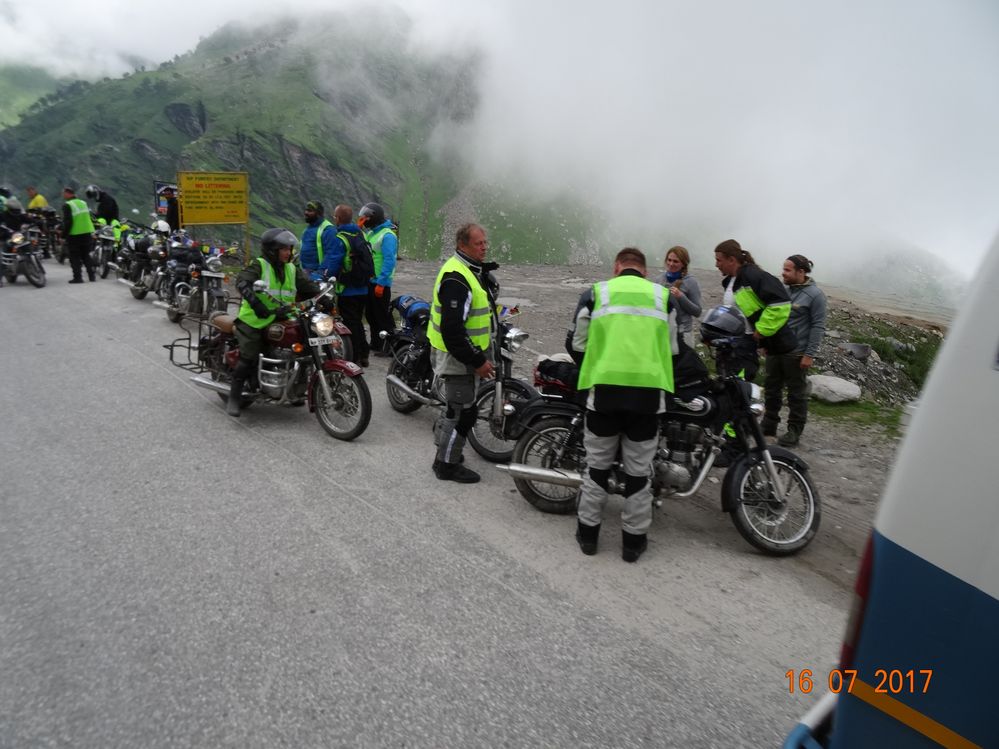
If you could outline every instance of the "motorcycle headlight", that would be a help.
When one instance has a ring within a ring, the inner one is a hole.
[[[529,337],[529,334],[521,329],[514,327],[510,327],[505,334],[504,340],[506,347],[511,353],[515,353],[522,346],[524,341]]]
[[[311,317],[310,321],[313,329],[318,336],[323,337],[329,336],[334,331],[334,320],[330,315],[323,313],[317,313]]]
[[[207,258],[206,263],[207,269],[213,272],[217,272],[221,271],[222,267],[222,263],[220,258],[216,256],[211,257]]]
[[[16,245],[20,245],[20,244],[24,243],[24,237],[23,233],[19,232],[15,232],[11,237],[11,242]]]

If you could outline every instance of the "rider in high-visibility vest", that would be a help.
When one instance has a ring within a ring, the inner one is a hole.
[[[330,271],[330,264],[336,233],[333,223],[326,219],[324,206],[319,200],[310,200],[304,208],[304,216],[307,226],[302,232],[298,263],[315,281],[332,275]]]
[[[371,333],[371,340],[377,356],[391,356],[390,352],[379,346],[381,329],[392,332],[396,329],[390,308],[391,293],[398,252],[398,237],[394,224],[386,215],[384,208],[379,203],[367,203],[358,212],[357,224],[362,228],[371,247],[374,274],[370,282],[366,312]]]
[[[646,256],[637,248],[624,248],[615,258],[614,279],[596,284],[581,295],[566,344],[580,367],[578,389],[589,389],[584,436],[588,470],[580,493],[576,539],[585,555],[595,554],[609,487],[610,469],[620,455],[625,481],[622,515],[622,559],[634,563],[647,548],[647,532],[652,520],[652,498],[649,477],[658,442],[658,414],[665,410],[666,394],[673,390],[670,323],[669,319],[670,295],[667,289],[646,279]]]
[[[471,483],[481,480],[479,474],[462,465],[462,451],[468,432],[476,421],[475,396],[479,379],[494,376],[490,347],[495,324],[495,302],[486,275],[497,265],[484,263],[489,241],[482,226],[468,224],[457,230],[455,255],[446,261],[438,274],[434,288],[428,337],[432,349],[434,372],[440,378],[447,409],[436,428],[437,452],[433,467],[437,479]]]
[[[342,279],[350,276],[353,268],[351,256],[351,241],[363,236],[361,228],[353,222],[353,212],[350,206],[340,204],[335,207],[333,215],[336,234],[332,243],[332,249],[324,260],[329,275],[337,278],[338,307],[344,322],[351,331],[354,361],[364,368],[369,366],[370,347],[364,325],[364,316],[368,298],[369,286],[366,279],[362,282],[341,283]]]
[[[68,186],[63,189],[64,206],[63,211],[63,231],[71,265],[73,276],[68,283],[83,283],[82,270],[85,265],[89,281],[96,281],[96,274],[91,252],[93,244],[94,225],[89,208],[85,201],[76,197],[75,188]]]
[[[308,297],[319,293],[319,286],[307,277],[303,271],[292,264],[291,256],[297,240],[293,233],[284,228],[273,228],[264,232],[261,238],[261,256],[250,262],[237,276],[236,287],[243,299],[233,328],[239,348],[240,360],[233,373],[226,412],[231,416],[239,417],[244,384],[257,367],[259,356],[262,352],[265,330],[273,322],[288,319],[290,307],[299,296]],[[254,283],[262,279],[266,285],[266,294],[254,291]]]

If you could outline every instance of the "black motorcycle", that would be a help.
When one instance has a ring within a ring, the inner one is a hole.
[[[112,263],[116,257],[118,240],[116,236],[115,226],[105,225],[98,228],[95,234],[91,256],[97,272],[102,279],[107,278],[112,268]]]
[[[171,302],[167,309],[167,317],[173,322],[180,322],[185,316],[204,317],[216,312],[227,312],[228,298],[223,285],[228,276],[222,271],[222,260],[219,256],[203,257],[197,262],[189,264],[187,269],[188,281],[181,279],[175,284]]]
[[[20,273],[34,286],[40,288],[46,285],[46,276],[39,247],[21,230],[14,231],[5,226],[0,225],[0,272],[5,279],[11,283],[15,282]]]
[[[426,405],[443,411],[446,405],[433,371],[430,342],[426,336],[430,318],[429,304],[424,300],[405,294],[393,300],[392,307],[404,324],[394,333],[382,331],[382,335],[389,345],[393,356],[386,379],[386,393],[391,407],[401,413],[410,413]],[[530,385],[512,376],[513,355],[522,345],[529,334],[508,324],[507,320],[517,314],[516,309],[507,313],[500,322],[495,335],[494,348],[500,352],[495,380],[482,383],[476,396],[477,420],[468,436],[468,441],[479,455],[493,462],[508,462],[513,454],[514,441],[504,435],[512,401],[527,400],[537,395]]]
[[[763,408],[759,386],[740,379],[732,365],[738,338],[721,337],[706,341],[715,351],[719,376],[710,378],[695,365],[676,373],[676,393],[661,418],[659,444],[650,475],[654,506],[661,507],[664,497],[685,498],[698,492],[724,446],[736,453],[721,484],[721,509],[729,514],[738,532],[753,546],[775,557],[794,554],[809,544],[818,530],[821,513],[820,500],[804,461],[788,449],[767,443],[758,420]],[[566,514],[575,512],[587,460],[583,443],[585,409],[571,385],[564,388],[561,398],[551,394],[522,406],[512,431],[520,433],[510,466],[503,466],[513,477],[518,490],[527,501],[543,512]],[[612,492],[623,493],[624,478],[616,464],[610,482]],[[695,352],[687,350],[699,363]]]

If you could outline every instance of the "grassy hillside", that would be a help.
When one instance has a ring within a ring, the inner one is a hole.
[[[42,69],[25,66],[0,66],[0,128],[15,124],[21,114],[40,99],[56,91],[61,82]]]
[[[467,183],[458,164],[436,160],[427,146],[437,125],[465,121],[477,106],[475,83],[477,61],[472,57],[423,57],[407,52],[408,19],[397,14],[381,18],[373,40],[347,16],[335,16],[303,26],[293,22],[252,31],[236,26],[225,27],[200,43],[195,50],[150,70],[92,83],[76,80],[0,134],[0,159],[12,184],[34,182],[52,199],[64,183],[96,183],[115,194],[124,213],[136,207],[144,218],[152,207],[152,181],[172,178],[177,171],[247,171],[250,177],[252,233],[280,224],[302,227],[301,208],[308,199],[319,198],[330,208],[341,201],[356,206],[375,199],[401,224],[402,252],[411,257],[437,257],[453,235],[453,223],[474,218],[487,224],[508,258],[526,262],[563,262],[579,222],[560,225],[527,199],[513,200],[501,190]]]

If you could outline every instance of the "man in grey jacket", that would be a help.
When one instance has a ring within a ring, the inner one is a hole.
[[[809,276],[814,264],[801,254],[790,256],[783,264],[782,277],[791,298],[791,310],[788,325],[798,342],[793,352],[784,355],[768,354],[766,358],[764,434],[775,437],[779,423],[784,388],[787,389],[788,414],[787,431],[778,438],[779,445],[790,447],[797,445],[806,423],[808,403],[806,375],[813,363],[826,328],[827,304],[826,297]]]

